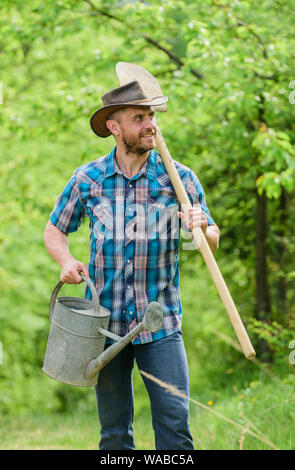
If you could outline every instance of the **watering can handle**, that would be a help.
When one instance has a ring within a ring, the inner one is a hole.
[[[90,290],[92,295],[92,300],[93,306],[98,313],[100,308],[99,301],[99,300],[97,292],[93,284],[89,278],[80,273],[80,275],[84,282],[86,282],[86,283]],[[61,281],[59,281],[52,293],[49,306],[49,315],[50,321],[52,318],[55,305],[55,304],[59,290],[60,290],[64,283]]]

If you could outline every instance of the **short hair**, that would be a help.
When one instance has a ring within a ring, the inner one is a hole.
[[[119,111],[120,113],[121,109],[117,110],[115,110],[108,115],[106,119],[106,121],[109,120],[115,120],[119,122],[120,122],[119,115]]]

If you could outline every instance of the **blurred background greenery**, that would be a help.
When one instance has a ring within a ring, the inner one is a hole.
[[[278,416],[264,414],[263,428],[273,429],[272,438],[283,448],[295,448],[291,423],[294,417],[292,402],[279,406],[291,397],[294,390],[294,370],[290,342],[295,339],[294,190],[295,151],[294,147],[295,97],[293,9],[291,2],[264,0],[205,0],[199,3],[194,0],[135,1],[105,0],[22,1],[2,0],[0,10],[0,100],[0,182],[0,339],[2,346],[0,373],[0,417],[6,424],[18,418],[29,420],[36,414],[45,420],[47,416],[94,415],[96,411],[94,392],[61,384],[50,379],[41,371],[49,332],[48,307],[50,295],[59,278],[59,267],[47,254],[43,241],[43,232],[57,196],[78,166],[102,156],[114,147],[114,139],[98,139],[89,127],[89,118],[101,104],[100,95],[119,85],[114,66],[119,61],[138,63],[154,75],[169,98],[168,113],[158,115],[158,121],[172,157],[193,168],[204,187],[209,208],[221,231],[220,247],[215,257],[257,352],[258,363],[248,362],[235,347],[235,335],[200,253],[181,250],[181,295],[184,309],[183,330],[190,368],[192,396],[245,422],[243,412],[257,415],[277,403]],[[238,447],[236,435],[233,444],[218,441],[223,423],[211,422],[194,409],[192,417],[201,448]],[[149,402],[137,369],[134,377],[136,401],[135,425],[149,421]],[[69,238],[72,255],[88,263],[88,227],[85,221],[80,230]],[[64,295],[84,296],[82,286],[64,286]]]

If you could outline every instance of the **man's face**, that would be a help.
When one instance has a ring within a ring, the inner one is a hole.
[[[156,144],[155,139],[156,127],[155,129],[156,120],[154,111],[146,107],[134,107],[130,108],[126,108],[120,112],[118,123],[120,127],[120,132],[119,137],[122,141],[125,147],[126,153],[131,153],[141,155],[154,148]]]

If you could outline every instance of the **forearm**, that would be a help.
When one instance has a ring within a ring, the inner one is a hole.
[[[64,283],[75,284],[82,282],[81,273],[82,273],[89,278],[89,272],[87,266],[83,263],[77,260],[70,254],[69,249],[68,239],[66,234],[62,232],[49,221],[45,229],[44,236],[44,240],[47,251],[52,257],[61,267],[61,279]]]
[[[71,257],[69,250],[68,238],[66,234],[62,232],[49,221],[45,229],[44,234],[44,241],[46,248],[48,252],[57,263],[62,267]]]

